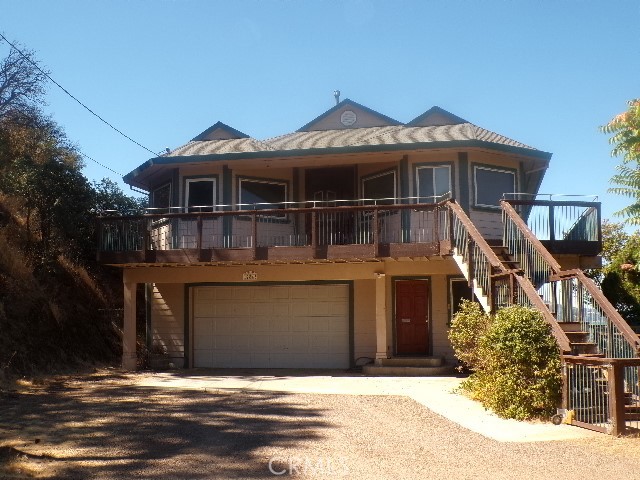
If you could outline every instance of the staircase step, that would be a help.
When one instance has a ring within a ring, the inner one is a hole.
[[[568,356],[574,356],[592,358],[603,358],[606,356],[602,353],[566,353],[563,355]],[[601,368],[599,367],[592,367],[595,368]]]
[[[636,414],[640,414],[640,405],[635,404],[633,405],[625,405],[625,412],[627,413]]]
[[[451,365],[446,365],[435,367],[429,367],[425,366],[421,367],[405,366],[393,366],[371,365],[362,366],[364,375],[381,376],[426,376],[449,375],[454,373],[454,369]]]
[[[392,357],[394,358],[379,359],[378,364],[382,366],[393,366],[424,367],[439,367],[444,365],[444,361],[442,357]]]
[[[571,347],[573,351],[579,354],[596,354],[598,353],[596,344],[591,342],[571,342]]]
[[[562,329],[565,333],[568,332],[578,332],[582,331],[581,324],[578,322],[558,322],[558,324]]]
[[[588,332],[580,331],[567,331],[565,333],[571,343],[585,343],[587,342],[589,337],[589,333]]]

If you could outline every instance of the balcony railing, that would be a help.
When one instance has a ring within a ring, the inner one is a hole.
[[[601,221],[601,204],[596,201],[584,201],[578,197],[546,195],[528,196],[524,194],[506,194],[505,202],[512,206],[521,218],[525,220],[527,226],[548,251],[554,254],[571,254],[596,255],[600,253],[602,248]]]
[[[382,201],[335,202],[338,206],[327,206],[314,201],[304,204],[284,204],[240,206],[242,210],[218,210],[225,207],[195,207],[163,210],[151,209],[145,215],[123,216],[106,215],[99,218],[99,260],[104,263],[184,263],[265,260],[296,260],[391,257],[408,257],[438,255],[449,252],[449,220],[445,202],[429,203],[409,203],[412,199],[404,199],[407,203],[387,205]]]

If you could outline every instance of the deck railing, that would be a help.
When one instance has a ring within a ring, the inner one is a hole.
[[[640,432],[640,387],[638,383],[640,367],[640,358],[630,359],[578,357],[566,355],[563,359],[563,404],[565,405],[567,418],[571,424],[614,435]]]
[[[576,253],[588,255],[597,255],[601,250],[602,244],[601,221],[601,204],[595,201],[561,200],[523,199],[519,198],[523,194],[511,194],[517,198],[508,198],[503,201],[513,208],[524,221],[529,229],[534,235],[545,247],[550,253]]]
[[[99,257],[101,261],[120,263],[147,261],[177,261],[181,255],[186,257],[182,261],[201,262],[239,259],[286,259],[397,256],[424,256],[448,252],[450,231],[445,203],[377,205],[360,200],[359,205],[324,206],[295,206],[283,205],[284,208],[265,208],[264,204],[249,210],[216,210],[212,207],[190,207],[187,212],[173,209],[131,216],[103,216],[99,218]]]

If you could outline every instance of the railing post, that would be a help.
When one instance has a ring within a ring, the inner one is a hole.
[[[311,245],[314,257],[316,257],[317,253],[318,242],[317,233],[317,211],[312,211],[311,216]]]
[[[552,204],[548,206],[549,210],[549,230],[550,240],[551,242],[555,242],[556,238],[555,237],[555,220],[554,205]]]
[[[624,374],[624,366],[612,360],[612,363],[607,367],[608,371],[609,405],[612,431],[611,429],[611,434],[615,436],[619,436],[625,433],[626,428],[625,413]]]
[[[379,243],[378,220],[378,209],[376,208],[373,212],[372,224],[373,236],[374,256],[375,258],[379,257]]]
[[[258,259],[257,258],[257,237],[258,239],[257,232],[257,212],[254,210],[251,214],[252,241],[253,257],[254,260]]]
[[[562,389],[561,408],[566,411],[569,407],[569,387],[568,364],[563,360],[562,367]]]

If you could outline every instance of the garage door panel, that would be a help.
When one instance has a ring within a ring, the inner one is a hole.
[[[199,335],[213,335],[213,323],[214,319],[206,317],[200,318],[195,317],[194,320],[194,329],[197,330]]]
[[[271,286],[216,286],[195,288],[194,297],[194,366],[233,368],[344,368],[349,366],[349,314],[348,287],[344,285],[277,285]]]
[[[310,330],[310,319],[308,318],[294,318],[291,323],[291,331],[294,332],[309,332]]]
[[[252,317],[251,320],[251,328],[254,333],[259,332],[269,332],[269,328],[270,322],[268,317]]]
[[[333,332],[348,333],[350,327],[340,318],[331,317],[326,319],[328,326],[328,331]]]
[[[329,332],[329,324],[330,318],[324,317],[318,317],[310,319],[310,323],[312,332]]]
[[[278,317],[274,318],[271,318],[269,322],[269,328],[271,332],[276,332],[281,333],[290,331],[290,319],[287,317]]]
[[[314,301],[314,302],[310,304],[310,314],[315,316],[316,315],[328,315],[329,313],[329,303],[327,302],[322,302]]]
[[[198,349],[194,349],[194,365],[209,365],[213,366],[213,351],[209,349],[204,350]]]
[[[305,303],[295,303],[291,304],[291,314],[295,316],[305,316],[309,314],[310,312],[309,305],[305,300]]]

